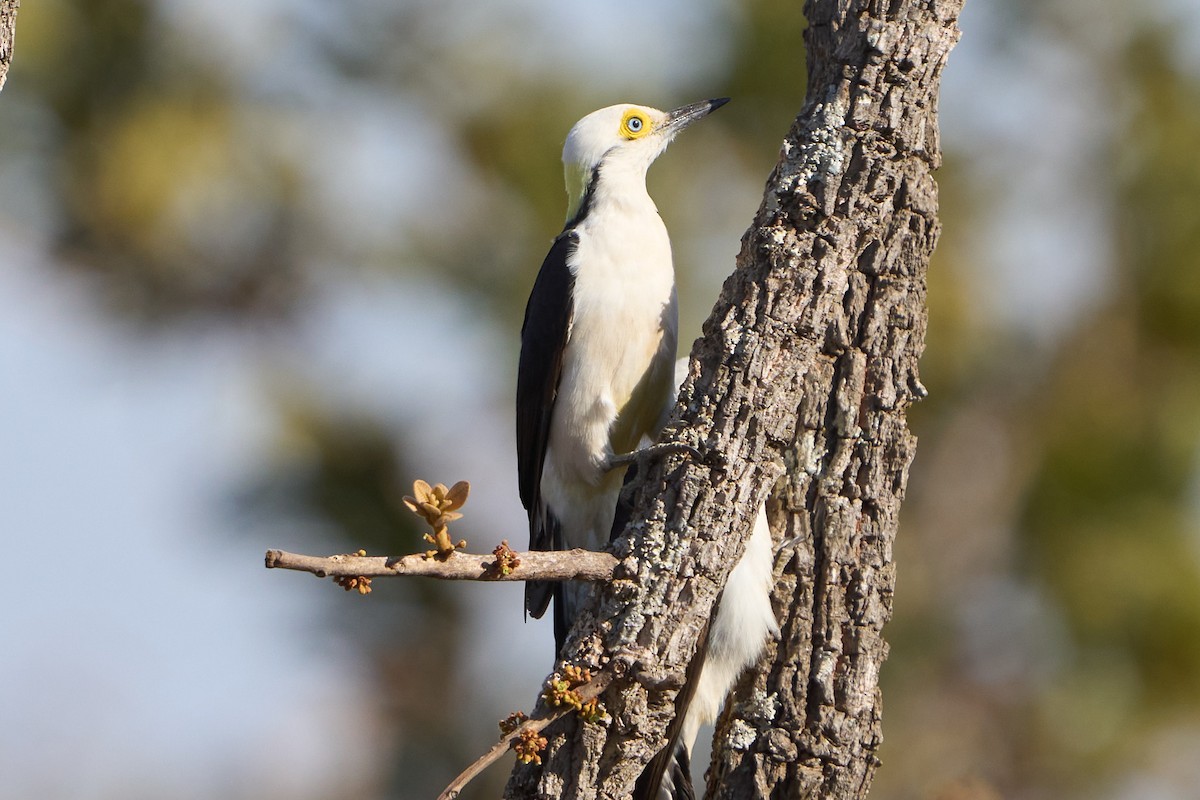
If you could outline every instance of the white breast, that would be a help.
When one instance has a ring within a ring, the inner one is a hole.
[[[577,226],[578,243],[569,264],[574,276],[573,315],[551,426],[542,481],[542,496],[561,522],[567,546],[596,548],[607,541],[623,471],[606,472],[602,466],[611,453],[610,430],[620,411],[658,353],[666,314],[674,325],[674,279],[668,235],[654,205],[642,189],[641,200],[624,193],[619,202],[598,191],[586,218]]]
[[[662,339],[664,314],[672,310],[674,280],[669,239],[658,213],[637,213],[621,207],[604,206],[595,209],[577,230],[580,239],[570,265],[575,276],[573,320],[552,425],[550,444],[559,467],[579,479],[594,483],[598,463],[609,454],[609,428],[652,362]]]

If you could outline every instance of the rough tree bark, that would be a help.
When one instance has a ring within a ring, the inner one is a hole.
[[[894,579],[892,546],[915,440],[906,426],[905,409],[924,394],[916,372],[926,327],[925,274],[938,233],[936,186],[930,172],[940,163],[936,110],[941,70],[958,34],[957,17],[964,0],[808,0],[808,99],[788,135],[732,274],[692,354],[691,373],[665,438],[691,444],[705,454],[701,464],[679,454],[644,463],[630,494],[634,515],[617,547],[617,575],[578,622],[566,649],[567,660],[617,675],[602,698],[612,720],[604,726],[566,718],[543,731],[550,741],[541,765],[517,765],[506,790],[506,797],[623,798],[662,740],[682,676],[726,574],[743,548],[755,508],[772,493],[776,539],[785,541],[777,562],[776,608],[783,631],[721,719],[708,786],[709,796],[862,798],[870,786],[881,736],[881,700],[876,680],[888,649],[881,629],[890,616]]]
[[[19,0],[0,0],[0,90],[2,90],[5,83],[8,70],[12,57],[14,41],[16,16],[19,5]]]

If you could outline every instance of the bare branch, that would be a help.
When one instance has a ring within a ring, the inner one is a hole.
[[[437,547],[427,552],[398,557],[368,556],[363,552],[322,557],[269,549],[265,556],[265,567],[308,572],[317,576],[352,579],[400,576],[419,576],[450,580],[507,581],[611,581],[618,561],[611,553],[585,550],[513,552],[505,539],[490,555],[477,555],[460,552],[467,542],[453,543],[447,525],[463,516],[457,510],[465,504],[471,487],[467,481],[459,481],[449,488],[442,484],[430,485],[426,480],[414,480],[413,495],[403,498],[407,507],[427,522],[434,532],[424,537]],[[353,580],[344,588],[358,588],[364,594],[369,592],[369,579],[356,587]]]
[[[265,567],[308,572],[319,577],[373,577],[418,576],[449,580],[510,581],[542,580],[557,581],[572,580],[611,581],[618,559],[610,553],[577,549],[556,552],[534,551],[514,553],[519,563],[506,574],[495,568],[495,555],[481,555],[456,552],[446,559],[428,558],[423,554],[414,554],[397,558],[385,556],[364,556],[344,554],[325,557],[297,554],[279,550],[267,550],[265,558]]]

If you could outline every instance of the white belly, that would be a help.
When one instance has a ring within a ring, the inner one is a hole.
[[[690,753],[700,727],[715,721],[733,684],[743,671],[757,660],[769,636],[778,635],[779,631],[770,600],[773,577],[773,552],[771,535],[764,509],[759,508],[751,536],[740,559],[731,572],[717,606],[709,633],[708,650],[691,703],[686,713],[680,738]]]
[[[597,548],[607,544],[623,471],[604,472],[602,466],[612,453],[610,434],[613,423],[655,358],[664,358],[660,350],[666,324],[674,338],[674,278],[668,236],[656,211],[634,213],[625,209],[598,208],[576,229],[580,239],[570,265],[575,278],[573,318],[555,404],[541,486],[543,498],[561,523],[567,546]],[[674,360],[673,352],[666,355],[668,365]]]

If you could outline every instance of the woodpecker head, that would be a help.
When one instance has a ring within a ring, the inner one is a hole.
[[[681,130],[728,102],[729,97],[698,102],[666,112],[649,107],[627,104],[614,105],[593,112],[576,123],[568,134],[562,153],[569,197],[568,220],[576,215],[591,183],[599,171],[617,171],[644,179],[647,169]]]

